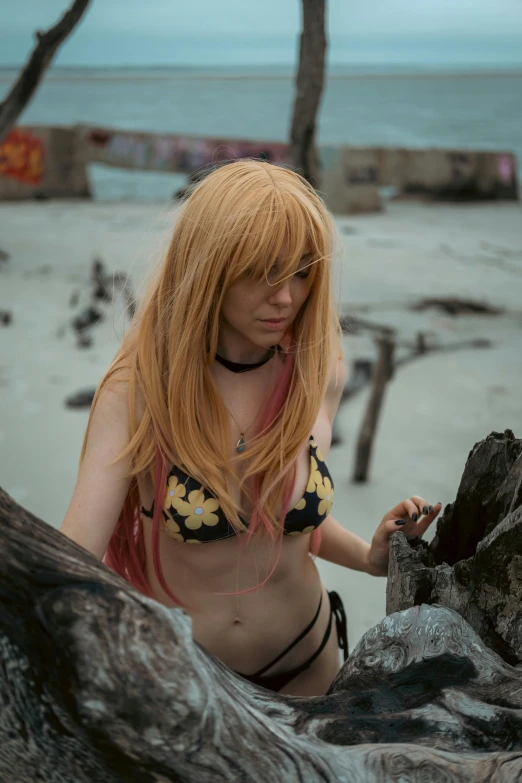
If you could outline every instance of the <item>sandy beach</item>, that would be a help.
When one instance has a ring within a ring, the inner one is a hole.
[[[381,214],[336,218],[344,246],[339,270],[339,310],[396,328],[403,354],[419,329],[429,334],[429,340],[442,346],[481,338],[491,341],[491,347],[431,353],[402,367],[388,386],[367,485],[351,483],[354,448],[369,392],[365,391],[341,406],[338,422],[343,443],[332,448],[328,462],[337,489],[333,514],[344,525],[369,540],[384,513],[404,497],[420,493],[431,503],[453,501],[467,455],[474,443],[493,431],[509,429],[522,436],[522,204],[441,205],[394,201]],[[73,490],[88,411],[66,408],[64,400],[78,390],[96,385],[114,354],[126,324],[123,300],[104,308],[105,320],[92,328],[93,346],[79,349],[71,321],[89,302],[92,259],[101,256],[109,271],[129,274],[138,297],[141,282],[164,248],[174,219],[174,210],[156,205],[62,202],[0,204],[0,248],[11,256],[0,264],[0,309],[12,312],[12,323],[0,327],[0,483],[14,498],[50,524],[59,527]],[[385,614],[385,581],[318,561],[326,584],[340,593],[347,607],[350,646]],[[423,298],[453,296],[474,299],[504,310],[501,314],[451,316],[436,309],[413,311],[409,307]],[[376,356],[370,332],[345,337],[345,361]]]

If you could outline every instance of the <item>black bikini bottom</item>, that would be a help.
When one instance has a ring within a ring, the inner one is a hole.
[[[263,674],[278,662],[290,651],[311,631],[319,616],[322,604],[322,591],[320,602],[314,617],[310,623],[287,648],[268,664],[254,674],[247,675],[236,672],[243,678],[253,683],[274,691],[279,691],[302,672],[308,669],[321,653],[328,642],[331,632],[333,618],[335,618],[339,646],[343,653],[343,660],[347,661],[348,653],[347,622],[344,607],[339,595],[333,591],[328,593],[331,610],[328,625],[322,640],[316,651],[302,664],[288,671],[271,675]]]

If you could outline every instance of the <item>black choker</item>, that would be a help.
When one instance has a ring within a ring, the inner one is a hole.
[[[268,362],[275,354],[277,346],[272,346],[262,360],[256,363],[249,364],[233,362],[216,354],[215,358],[218,362],[231,371],[237,373],[245,372],[259,368]]]

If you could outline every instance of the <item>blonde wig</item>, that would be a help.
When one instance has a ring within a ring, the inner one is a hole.
[[[137,478],[146,473],[153,478],[155,489],[153,536],[154,569],[163,588],[173,597],[163,578],[159,557],[159,539],[168,465],[176,465],[195,478],[218,499],[223,512],[238,532],[246,530],[229,489],[233,471],[229,460],[230,418],[209,367],[216,357],[223,296],[229,286],[247,275],[252,281],[267,279],[274,287],[295,273],[303,255],[309,255],[310,291],[286,337],[279,362],[279,375],[260,415],[248,450],[237,456],[238,461],[248,459],[243,481],[251,480],[252,494],[243,486],[255,509],[248,526],[247,539],[261,528],[272,536],[281,534],[295,478],[296,459],[316,420],[326,389],[333,352],[339,344],[340,328],[333,300],[331,266],[334,231],[332,221],[320,197],[302,177],[287,168],[247,158],[219,167],[199,183],[179,212],[167,252],[150,283],[118,353],[99,386],[92,411],[103,388],[122,377],[128,390],[131,440],[119,458],[130,457],[132,465],[131,486],[107,553],[105,561],[142,591],[151,594],[145,573],[145,555]],[[144,402],[143,410],[137,411],[137,398]],[[278,258],[277,277],[270,273]]]

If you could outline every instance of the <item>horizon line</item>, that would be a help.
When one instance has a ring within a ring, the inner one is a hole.
[[[460,76],[476,78],[482,76],[522,76],[522,62],[498,65],[471,63],[452,63],[444,64],[422,63],[383,63],[333,63],[325,67],[325,77],[334,79],[420,77],[426,78]],[[284,79],[296,74],[298,64],[222,64],[210,63],[197,65],[166,64],[72,65],[55,65],[48,68],[46,73],[55,75],[86,71],[96,72],[153,71],[171,71],[172,73],[161,78],[168,79],[178,72],[179,76],[201,78],[224,78],[241,79],[263,75],[271,79]],[[26,62],[16,65],[0,65],[0,73],[4,71],[21,71]],[[213,76],[213,70],[221,71]],[[144,76],[143,81],[153,77]],[[237,72],[246,69],[242,74]],[[279,69],[281,73],[273,73]]]

